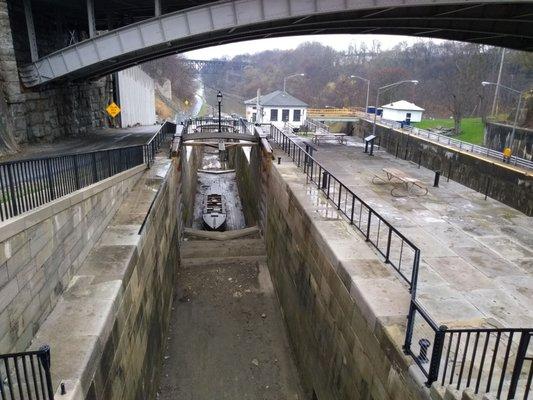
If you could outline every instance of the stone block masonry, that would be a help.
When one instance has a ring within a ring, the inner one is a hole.
[[[112,98],[112,82],[110,77],[88,82],[64,82],[33,90],[23,88],[19,80],[18,67],[30,61],[24,14],[21,1],[0,0],[0,153],[13,150],[19,145],[29,142],[50,141],[62,137],[87,134],[90,129],[109,126],[109,120],[105,112],[105,107]],[[44,50],[57,48],[57,43],[52,43],[58,38],[54,31],[50,29],[51,35],[40,37],[39,48]],[[50,24],[50,18],[34,16],[36,25]]]
[[[181,166],[178,159],[173,161],[159,156],[150,169],[145,171],[77,272],[72,277],[64,294],[35,337],[32,347],[50,344],[52,359],[52,377],[55,389],[64,382],[67,394],[62,396],[58,390],[55,398],[59,400],[74,399],[78,400],[155,399],[163,346],[166,339],[177,269],[179,265],[179,247],[180,225],[178,221],[181,198]]]
[[[452,147],[426,140],[420,137],[408,135],[396,130],[378,124],[376,131],[378,138],[378,143],[390,153],[413,162],[435,171],[439,170],[443,175],[453,180],[514,208],[529,216],[533,216],[533,174],[520,168],[497,162]],[[372,131],[372,125],[369,121],[360,120],[355,132],[360,138]]]
[[[263,171],[268,175],[264,189],[267,194],[266,244],[269,270],[281,305],[290,340],[301,375],[304,389],[310,398],[327,399],[370,399],[377,400],[410,399],[428,399],[431,393],[424,386],[421,374],[403,353],[402,348],[410,296],[408,289],[382,260],[348,224],[331,207],[318,191],[305,183],[305,176],[288,160],[279,165],[266,161],[271,167]],[[285,160],[285,154],[279,154]]]
[[[36,332],[58,301],[72,277],[79,269],[88,253],[118,209],[123,199],[134,185],[145,167],[145,165],[134,168],[63,197],[0,224],[0,353],[21,351],[27,348]]]

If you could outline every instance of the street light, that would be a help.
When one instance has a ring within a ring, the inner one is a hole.
[[[221,105],[223,96],[220,90],[219,90],[217,95],[218,107],[218,131],[221,132]]]
[[[420,82],[417,80],[403,80],[387,85],[386,85],[377,89],[376,101],[375,106],[374,116],[373,127],[372,135],[374,135],[375,137],[376,131],[376,120],[378,109],[379,99],[379,95],[381,90],[388,90],[392,88],[405,83],[410,83],[417,84]]]
[[[370,80],[367,79],[356,75],[351,75],[350,78],[354,78],[359,79],[365,82],[366,82],[367,86],[366,102],[365,109],[365,113],[369,112],[368,111],[369,96]]]
[[[294,74],[284,77],[283,84],[283,91],[286,92],[286,83],[287,79],[289,79],[293,77],[300,76],[302,77],[306,75],[303,73],[296,73],[298,74]]]
[[[484,86],[491,85],[492,85],[506,89],[517,94],[518,94],[519,97],[516,110],[511,136],[507,144],[508,146],[511,150],[511,155],[512,153],[512,148],[514,141],[515,134],[521,103],[522,97],[524,92],[512,88],[498,83],[484,81],[480,83]]]

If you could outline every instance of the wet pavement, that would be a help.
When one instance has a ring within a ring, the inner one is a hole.
[[[76,153],[83,153],[119,147],[132,146],[144,144],[154,135],[161,126],[159,125],[151,125],[149,126],[141,126],[129,128],[106,128],[102,129],[92,128],[86,135],[77,137],[65,138],[49,143],[35,143],[27,144],[16,154],[0,157],[0,162],[20,159],[24,158],[49,157],[60,155]]]
[[[386,218],[421,249],[421,261],[417,297],[439,324],[460,327],[492,326],[497,327],[533,327],[533,224],[533,219],[516,210],[490,198],[485,200],[483,195],[455,182],[441,179],[439,188],[432,188],[434,172],[393,156],[380,149],[375,150],[373,158],[363,153],[364,148],[359,138],[349,137],[347,146],[329,142],[322,143],[314,156],[339,179]],[[373,175],[384,175],[382,169],[387,167],[398,169],[423,182],[430,188],[427,196],[395,197],[391,195],[391,184],[372,184]],[[330,208],[324,204],[320,208],[326,215]],[[315,193],[310,196],[320,202]]]

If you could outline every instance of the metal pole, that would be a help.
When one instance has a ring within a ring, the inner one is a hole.
[[[89,31],[89,35],[92,39],[96,34],[95,16],[94,13],[94,0],[88,0],[86,1],[87,9],[88,23]]]
[[[374,115],[373,125],[373,129],[372,133],[375,137],[376,131],[376,121],[378,109],[379,95],[379,88],[377,91],[375,106]]]
[[[505,48],[502,48],[501,58],[498,75],[497,81],[497,85],[495,91],[492,107],[491,111],[491,115],[494,116],[497,111],[497,100],[499,93],[499,85],[500,85],[503,66],[505,53]]]
[[[367,80],[367,93],[366,98],[365,113],[369,112],[368,111],[369,95],[370,84],[370,80]]]
[[[219,101],[218,104],[218,131],[221,132],[221,101]]]
[[[513,154],[513,145],[515,134],[518,118],[520,110],[522,95],[522,93],[520,93],[516,111],[515,113],[515,117],[513,125],[513,127],[511,135],[509,142],[509,146],[511,149],[511,154]]]
[[[283,92],[286,92],[286,81],[287,77],[284,77],[283,84]]]
[[[38,54],[38,50],[35,31],[33,18],[31,6],[31,0],[24,0],[24,11],[28,36],[31,58],[32,62],[37,61],[39,57]]]
[[[162,11],[161,4],[161,0],[155,0],[154,7],[154,13],[156,17],[161,16]]]

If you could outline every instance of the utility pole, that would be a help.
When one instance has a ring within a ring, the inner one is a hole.
[[[501,79],[504,60],[506,48],[502,48],[501,57],[498,75],[496,85],[493,102],[491,111],[491,115],[494,116],[498,113],[498,108],[497,101],[499,93],[499,89],[501,84]]]

